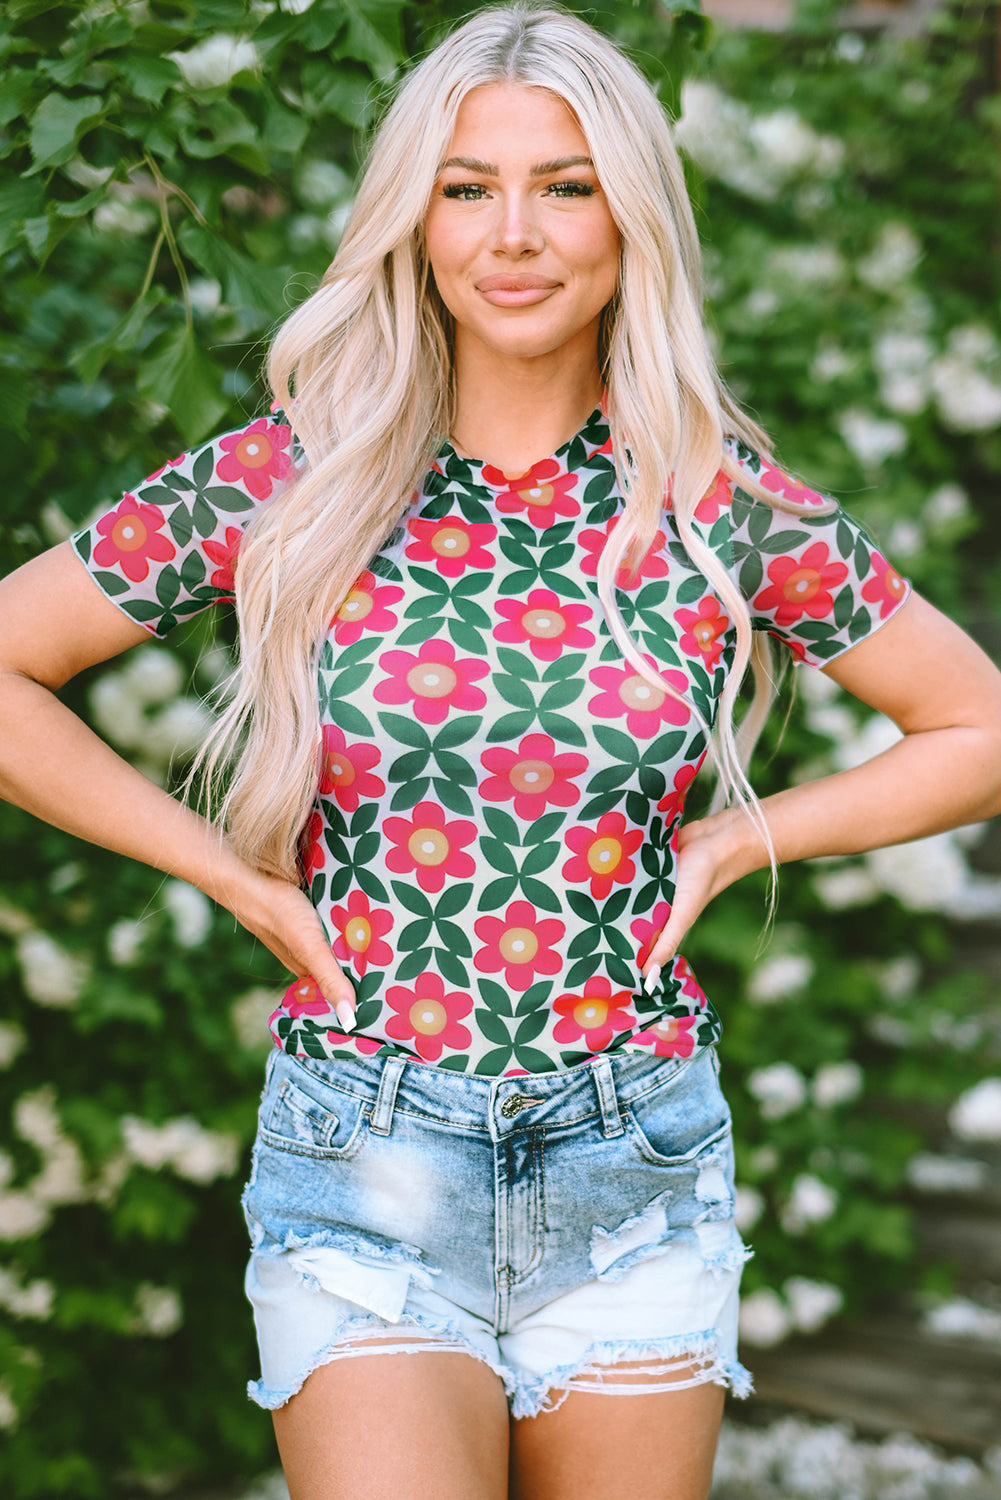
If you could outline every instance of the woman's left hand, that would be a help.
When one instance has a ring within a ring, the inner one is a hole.
[[[740,808],[729,808],[722,812],[681,826],[679,833],[675,893],[668,920],[655,941],[642,971],[648,989],[652,990],[661,968],[675,956],[686,934],[711,900],[743,875],[767,863],[767,854],[748,815]]]

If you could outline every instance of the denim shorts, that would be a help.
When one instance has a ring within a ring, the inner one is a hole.
[[[553,1408],[569,1390],[647,1393],[713,1381],[746,1396],[751,1379],[736,1356],[737,1292],[746,1251],[733,1221],[733,1164],[730,1113],[720,1088],[714,1046],[685,1059],[633,1054],[599,1056],[563,1072],[484,1079],[396,1058],[309,1059],[274,1050],[269,1057],[244,1208],[253,1246],[244,1285],[254,1310],[263,1375],[247,1391],[262,1408],[280,1408],[320,1364],[361,1354],[454,1350],[475,1356],[501,1377],[514,1418]],[[624,1361],[630,1367],[610,1380],[608,1367]]]

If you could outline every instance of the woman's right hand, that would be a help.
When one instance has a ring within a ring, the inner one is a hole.
[[[213,893],[233,914],[244,928],[260,941],[298,978],[312,976],[322,996],[335,1008],[342,1029],[353,1030],[356,999],[353,984],[335,959],[318,915],[307,895],[296,884],[254,869],[241,861],[238,880],[229,875]]]

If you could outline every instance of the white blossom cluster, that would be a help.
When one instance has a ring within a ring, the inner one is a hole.
[[[188,87],[195,90],[211,89],[225,86],[239,73],[244,71],[259,72],[261,64],[259,54],[251,41],[223,32],[216,32],[185,51],[177,51],[166,54],[179,68]]]
[[[966,1457],[949,1457],[906,1433],[893,1434],[880,1441],[859,1440],[846,1424],[812,1423],[801,1417],[784,1417],[763,1428],[730,1422],[723,1425],[715,1466],[712,1500],[813,1500],[961,1500],[986,1500],[997,1495],[997,1477],[991,1455],[983,1466]]]
[[[94,1185],[88,1182],[83,1159],[78,1144],[64,1131],[56,1106],[55,1091],[51,1084],[21,1095],[14,1107],[13,1124],[16,1133],[35,1148],[43,1161],[39,1173],[22,1188],[9,1187],[13,1174],[13,1161],[6,1153],[0,1152],[0,1241],[14,1241],[32,1237],[48,1227],[54,1207],[86,1201],[95,1195]]]
[[[117,749],[127,752],[133,761],[150,779],[162,784],[172,759],[191,755],[203,744],[212,722],[211,712],[200,699],[182,692],[185,675],[183,665],[175,653],[154,644],[132,654],[124,665],[101,673],[91,688],[88,701],[91,718],[96,729]]]
[[[795,1332],[813,1334],[839,1312],[843,1304],[842,1293],[832,1284],[803,1277],[791,1277],[784,1282],[780,1293],[772,1288],[761,1288],[743,1297],[740,1304],[739,1329],[741,1338],[754,1347],[765,1348],[775,1346]]]
[[[707,81],[687,80],[682,88],[682,113],[675,127],[675,142],[707,173],[752,198],[772,202],[795,181],[808,177],[830,177],[841,168],[845,149],[838,137],[817,134],[794,109],[787,107],[762,115]]]
[[[239,1139],[235,1134],[210,1131],[203,1126],[192,1116],[179,1116],[158,1125],[133,1115],[125,1115],[121,1121],[125,1151],[128,1161],[152,1170],[168,1167],[179,1176],[199,1184],[205,1184],[219,1177],[231,1176],[237,1169],[239,1157]]]

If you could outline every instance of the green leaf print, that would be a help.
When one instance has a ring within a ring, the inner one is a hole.
[[[513,854],[507,844],[500,839],[482,838],[480,842],[480,850],[493,869],[508,874],[517,874],[517,865]]]
[[[539,580],[559,595],[575,599],[583,599],[587,597],[585,590],[565,573],[561,573],[548,567],[541,567],[539,573]]]
[[[626,908],[630,892],[625,886],[608,897],[601,908],[601,916],[603,924],[614,922],[622,915]]]
[[[475,1009],[474,1015],[479,1028],[487,1039],[496,1045],[511,1045],[511,1038],[502,1018],[493,1011],[488,1009]]]
[[[519,884],[517,873],[503,876],[489,883],[482,892],[477,905],[477,910],[481,912],[495,912],[503,909],[517,890]]]
[[[185,548],[190,540],[193,532],[193,525],[192,518],[187,509],[182,503],[177,503],[172,508],[167,516],[167,527],[175,543],[179,549]],[[215,530],[217,523],[217,518],[213,515],[211,529]]]
[[[93,575],[96,581],[104,592],[111,596],[115,597],[128,592],[131,586],[125,579],[109,572],[101,571],[95,571]],[[154,612],[159,613],[159,609]]]
[[[790,552],[802,543],[803,535],[801,531],[794,530],[778,531],[770,536],[761,544],[761,551],[768,555],[779,555]]]
[[[833,615],[835,624],[839,630],[846,629],[854,613],[855,603],[851,586],[845,586],[835,598]]]
[[[856,540],[854,554],[854,564],[860,578],[865,578],[870,569],[870,549],[867,545],[867,540],[864,535],[860,535]]]
[[[427,970],[430,963],[432,952],[431,947],[423,947],[409,954],[396,967],[396,978],[401,981],[407,981],[418,977]]]
[[[433,918],[433,910],[427,898],[421,891],[401,880],[392,880],[391,885],[397,900],[410,911],[420,917]]]
[[[666,789],[666,780],[662,772],[648,765],[641,764],[639,770],[639,778],[640,790],[649,801],[657,801],[665,795]]]
[[[628,765],[613,765],[605,768],[595,774],[588,783],[586,789],[588,793],[596,794],[615,790],[633,774],[635,768]]]
[[[213,476],[213,470],[215,455],[212,447],[208,446],[199,453],[192,467],[192,477],[195,484],[201,490],[209,483]]]
[[[589,928],[577,934],[567,948],[567,957],[571,959],[579,958],[583,955],[593,954],[599,946],[601,939],[601,932],[599,928]]]
[[[477,981],[481,999],[489,1011],[501,1016],[511,1017],[512,1013],[510,998],[505,988],[495,981],[485,977],[480,977]]]
[[[440,1060],[437,1065],[442,1068],[461,1073],[468,1071],[469,1065],[469,1054],[459,1054],[445,1057]]]
[[[545,980],[534,984],[525,991],[515,1008],[515,1014],[519,1016],[546,1007],[553,989],[553,981]]]
[[[567,815],[562,812],[553,812],[544,815],[526,828],[523,837],[524,846],[529,846],[547,841],[566,820]]]
[[[473,891],[473,886],[471,882],[464,882],[445,889],[439,898],[434,909],[434,917],[436,921],[454,916],[465,907],[468,903]]]
[[[544,710],[539,712],[538,716],[540,727],[555,740],[571,745],[583,748],[587,742],[584,732],[576,722],[556,713]]]
[[[568,890],[566,894],[567,902],[576,915],[584,922],[592,926],[600,926],[601,918],[597,907],[591,897],[580,891]]]
[[[452,780],[443,778],[434,778],[433,784],[436,795],[443,805],[451,811],[464,816],[473,816],[475,812],[472,800],[468,794]]]
[[[560,898],[556,891],[550,886],[541,881],[531,877],[523,876],[520,882],[521,888],[525,896],[536,908],[547,911],[557,913],[561,912]]]
[[[614,953],[604,955],[604,966],[611,981],[632,991],[638,987],[639,981],[639,972],[635,965],[634,956],[631,949],[628,954],[621,958]]]
[[[594,734],[598,742],[609,755],[626,766],[633,767],[639,762],[639,750],[635,740],[620,731],[604,725],[595,725]]]
[[[515,1062],[529,1073],[537,1073],[552,1069],[552,1059],[545,1053],[537,1049],[526,1046],[520,1046],[515,1049]]]
[[[871,623],[868,611],[862,606],[852,618],[849,625],[849,638],[853,644],[863,639],[871,630]]]
[[[180,591],[180,578],[175,568],[168,563],[159,574],[156,584],[156,596],[162,606],[169,607],[174,604]]]
[[[497,1076],[507,1067],[511,1059],[512,1053],[511,1045],[493,1049],[484,1055],[476,1065],[474,1071],[476,1075],[492,1077]]]
[[[428,763],[431,753],[430,746],[424,748],[408,751],[396,758],[386,772],[387,782],[409,782],[423,773]]]
[[[518,847],[520,843],[520,837],[518,827],[513,818],[500,808],[485,806],[483,810],[483,819],[495,837],[514,847]]]
[[[448,920],[438,920],[436,924],[439,935],[442,941],[447,944],[450,952],[465,957],[472,957],[472,947],[468,936],[461,926]]]
[[[530,850],[523,862],[521,869],[522,877],[537,875],[550,868],[556,861],[562,852],[561,845],[556,842],[546,842],[538,845]]]
[[[397,946],[402,952],[427,945],[434,925],[430,919],[415,919],[404,927],[397,937]]]
[[[466,969],[459,959],[450,949],[436,948],[434,952],[442,977],[452,983],[468,988],[469,982],[469,977]]]
[[[439,634],[441,626],[441,617],[437,615],[433,618],[419,621],[400,631],[396,638],[398,645],[403,646],[419,645]]]
[[[472,624],[465,623],[449,618],[445,622],[448,633],[454,645],[458,647],[461,651],[475,655],[483,655],[487,648],[483,637]]]
[[[578,675],[582,673],[586,659],[585,654],[577,652],[565,652],[548,665],[542,675],[542,682],[547,683],[561,681],[569,677]]]
[[[541,699],[539,705],[540,711],[546,712],[565,707],[576,700],[584,690],[586,685],[584,681],[578,678],[555,683],[548,687]]]
[[[333,723],[347,734],[371,738],[373,734],[373,728],[366,716],[355,705],[341,701],[331,694],[327,694],[326,713]]]
[[[836,527],[836,543],[838,554],[843,557],[850,557],[853,553],[856,539],[851,529],[843,518],[839,516]]]
[[[439,768],[452,785],[470,787],[476,785],[477,777],[474,769],[467,760],[451,752],[443,750],[439,752],[436,748],[435,759]]]
[[[212,486],[204,489],[204,498],[213,508],[232,513],[241,512],[253,509],[254,501],[248,496],[244,495],[234,486]]]
[[[376,802],[360,803],[352,815],[349,827],[349,837],[358,838],[372,828],[377,819],[379,810]]]
[[[549,1018],[547,1012],[542,1010],[537,1010],[524,1017],[515,1034],[515,1042],[516,1046],[524,1045],[535,1040],[545,1028]]]
[[[364,868],[358,868],[354,873],[356,882],[360,889],[372,900],[386,904],[389,900],[389,894],[382,883],[372,871]]]
[[[192,522],[201,537],[206,538],[212,535],[218,524],[218,518],[201,495],[196,495],[192,505]]]
[[[534,712],[535,701],[529,684],[517,677],[497,673],[492,679],[493,685],[504,700],[517,708]]]
[[[568,542],[557,545],[550,544],[543,553],[540,559],[540,570],[543,574],[547,570],[559,575],[574,556],[575,548],[573,542]],[[564,587],[567,581],[564,577],[563,583]]]
[[[479,730],[481,722],[480,716],[467,715],[450,719],[440,728],[433,741],[433,748],[437,757],[439,751],[454,748],[469,741]]]
[[[497,659],[509,675],[517,679],[536,684],[539,680],[538,671],[532,660],[528,655],[507,646],[497,646]]]
[[[344,866],[332,872],[330,879],[329,897],[331,901],[339,901],[346,897],[352,883],[352,872],[349,866]]]
[[[505,581],[508,596],[521,597],[527,595],[528,591],[534,586],[540,576],[538,571],[535,567],[509,574]]]
[[[608,812],[618,808],[621,799],[619,791],[609,791],[589,799],[579,810],[579,816],[582,820],[589,821],[596,820]]]
[[[501,535],[497,541],[502,555],[520,569],[525,570],[534,578],[535,574],[535,564],[532,556],[525,544],[514,537]]]
[[[651,909],[655,903],[661,896],[661,886],[659,880],[654,880],[645,884],[636,894],[632,909],[634,915],[639,915]]]
[[[430,620],[439,621],[443,613],[443,606],[444,600],[439,596],[425,596],[413,600],[407,607],[403,617],[409,620],[425,621]],[[412,626],[411,631],[416,628]],[[402,634],[399,639],[403,639]]]
[[[625,801],[625,808],[626,814],[630,821],[640,827],[644,827],[649,811],[649,799],[634,789],[630,789],[627,793]]]
[[[613,470],[597,474],[589,480],[583,494],[583,502],[585,506],[592,506],[607,499],[610,495],[615,485],[615,478]],[[594,518],[589,516],[589,520],[593,523]]]
[[[488,731],[486,737],[488,743],[507,743],[518,740],[527,733],[535,717],[534,712],[517,711],[503,716]]]
[[[378,716],[379,720],[390,736],[403,744],[430,751],[431,741],[426,731],[413,719],[388,711],[379,711]]]

